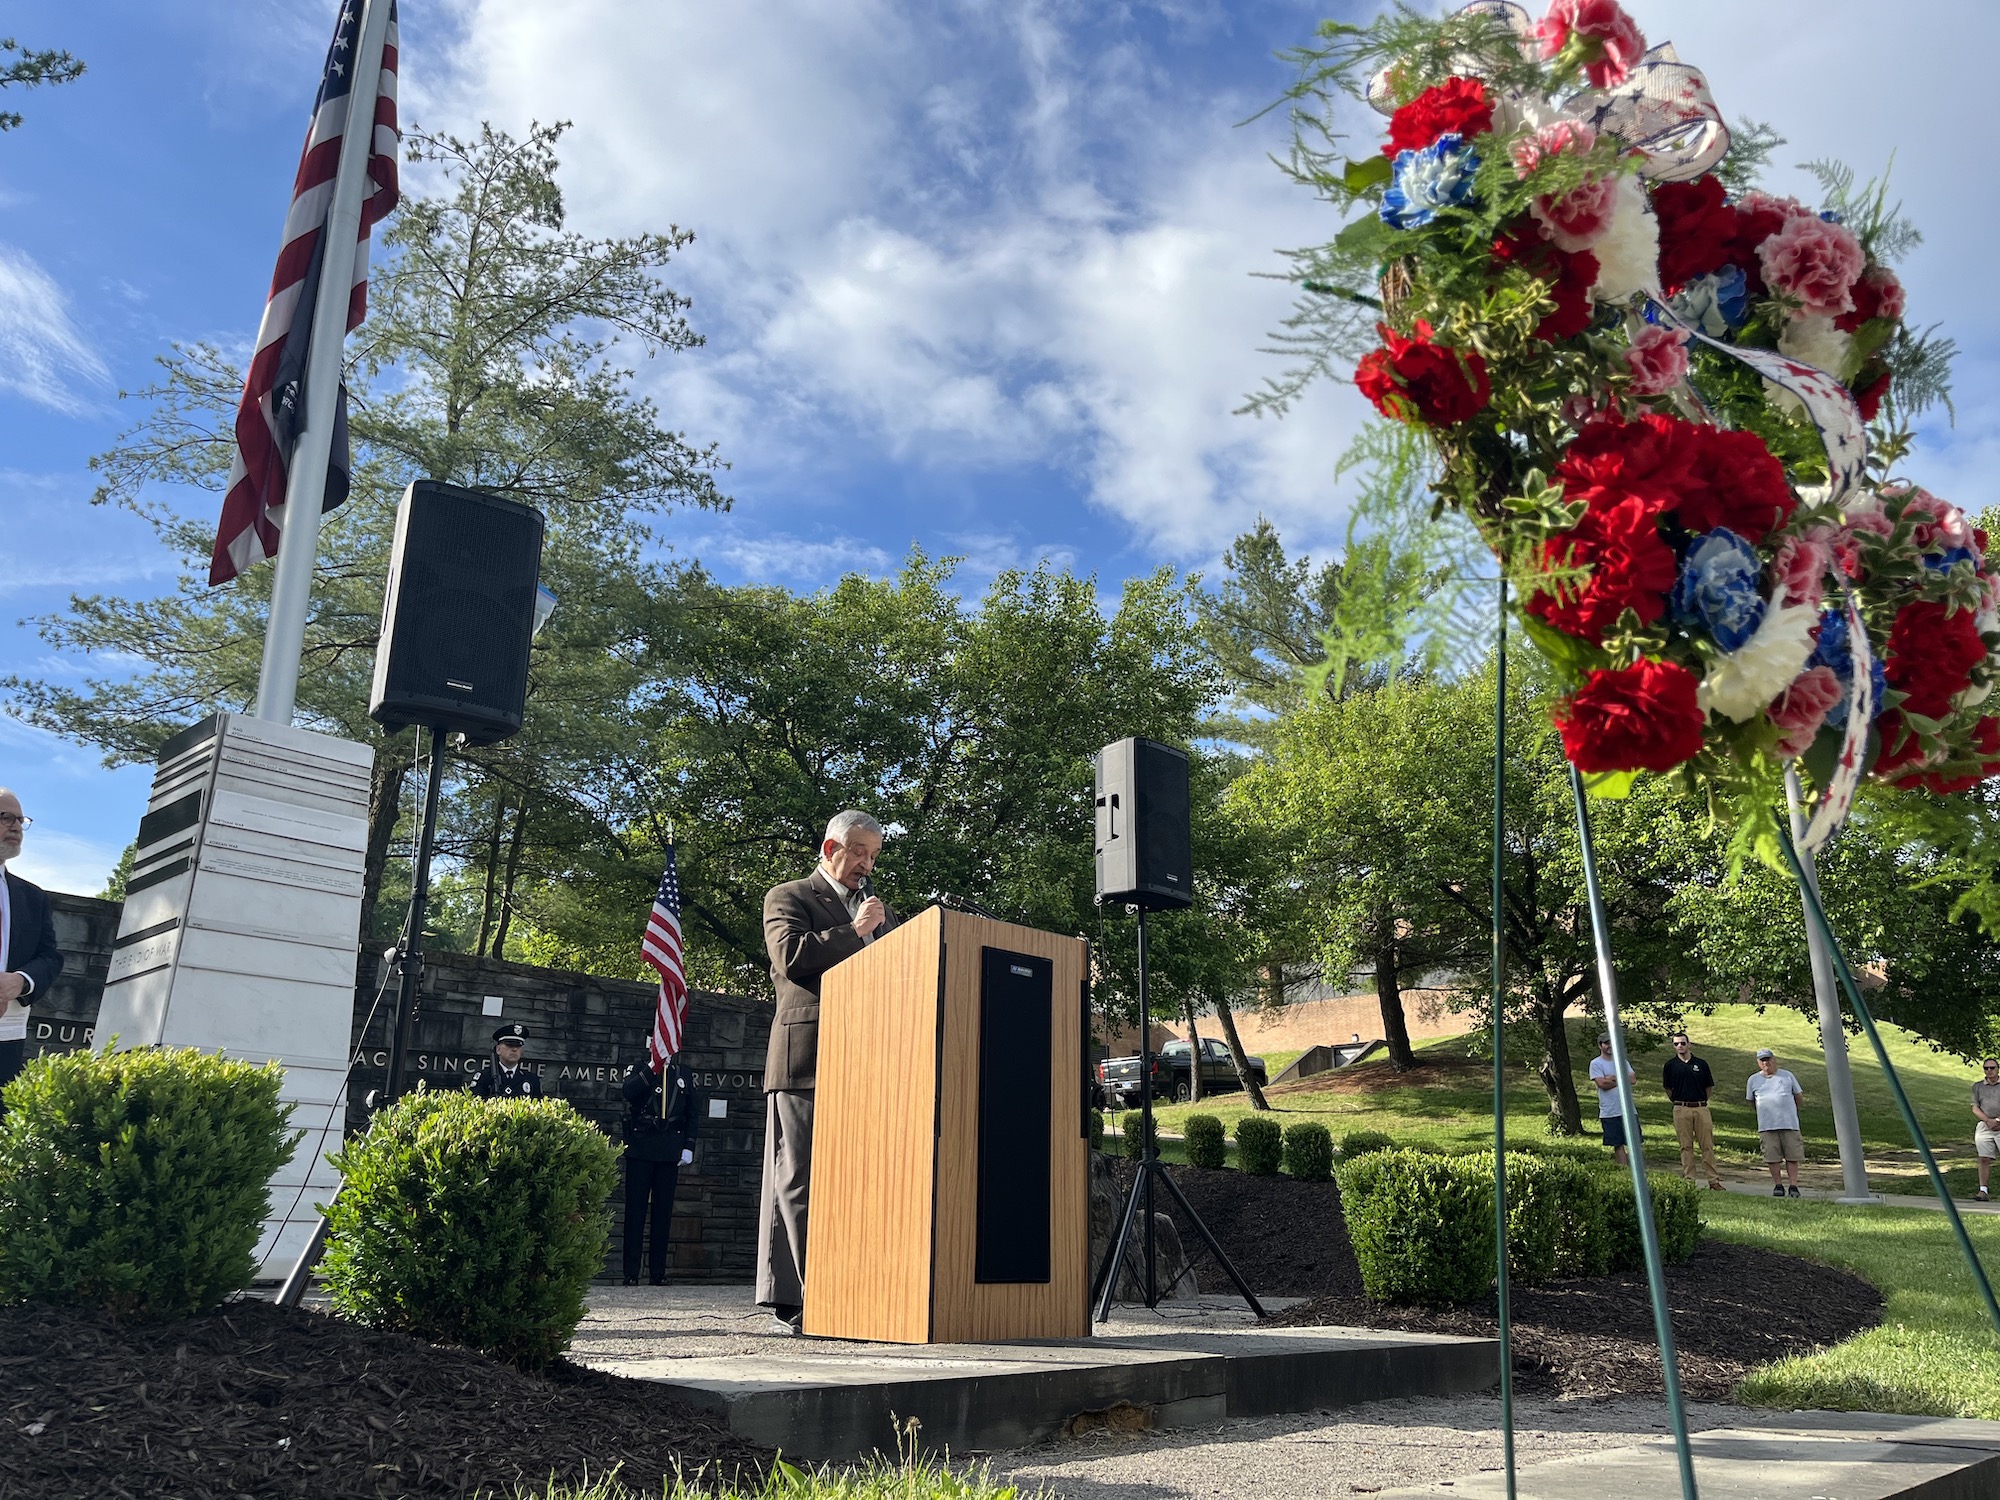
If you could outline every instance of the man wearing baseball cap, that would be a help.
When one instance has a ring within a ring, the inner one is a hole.
[[[523,1065],[522,1060],[527,1033],[519,1024],[507,1024],[493,1032],[494,1052],[470,1086],[471,1093],[484,1098],[544,1098],[546,1094],[538,1076]]]
[[[1773,1197],[1799,1197],[1799,1165],[1804,1157],[1798,1107],[1804,1097],[1796,1076],[1778,1066],[1773,1051],[1762,1047],[1756,1053],[1758,1072],[1749,1077],[1745,1100],[1756,1104],[1761,1150],[1773,1178]]]

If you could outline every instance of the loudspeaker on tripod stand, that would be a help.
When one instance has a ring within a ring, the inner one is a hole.
[[[1156,911],[1190,906],[1193,899],[1189,759],[1185,752],[1151,739],[1132,736],[1104,747],[1095,758],[1095,889],[1098,904],[1133,904]]]
[[[442,734],[462,733],[471,744],[489,744],[516,734],[522,727],[545,522],[538,510],[512,501],[430,479],[410,484],[399,508],[369,709],[371,717],[391,730],[423,724]]]

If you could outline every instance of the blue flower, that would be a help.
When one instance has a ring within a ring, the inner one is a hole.
[[[1382,219],[1396,229],[1411,229],[1431,222],[1438,209],[1457,205],[1469,198],[1480,159],[1477,152],[1464,144],[1461,134],[1448,131],[1424,149],[1400,151],[1395,158],[1392,178],[1379,210]]]
[[[1717,528],[1694,541],[1688,549],[1671,601],[1674,617],[1679,624],[1703,626],[1724,652],[1735,652],[1748,642],[1763,619],[1766,604],[1758,589],[1762,568],[1752,544],[1725,528]]]
[[[1974,561],[1974,555],[1971,550],[1963,547],[1953,547],[1936,556],[1926,556],[1923,560],[1926,568],[1939,572],[1947,572],[1960,561]]]
[[[1729,265],[1716,272],[1693,278],[1682,286],[1672,299],[1675,309],[1689,322],[1709,337],[1720,337],[1743,324],[1747,315],[1748,289],[1746,276],[1740,267]]]
[[[1848,621],[1844,609],[1830,608],[1822,612],[1818,642],[1806,668],[1825,665],[1835,672],[1842,685],[1842,695],[1828,712],[1825,723],[1836,728],[1845,726],[1849,712],[1849,694],[1852,684],[1853,660]],[[1885,664],[1879,655],[1871,658],[1871,680],[1866,717],[1873,718],[1886,687]]]

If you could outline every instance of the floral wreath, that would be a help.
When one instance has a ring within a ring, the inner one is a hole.
[[[1905,326],[1905,292],[1886,259],[1916,238],[1876,194],[1854,198],[1847,176],[1824,171],[1834,202],[1824,211],[1750,188],[1702,74],[1644,37],[1615,0],[1555,0],[1538,25],[1511,0],[1481,0],[1437,22],[1404,11],[1371,28],[1323,27],[1348,43],[1329,73],[1371,64],[1361,95],[1389,120],[1381,155],[1357,162],[1310,156],[1302,174],[1339,203],[1367,207],[1301,276],[1309,292],[1379,309],[1376,347],[1357,362],[1354,382],[1384,416],[1423,430],[1439,462],[1438,494],[1470,518],[1521,590],[1526,631],[1558,675],[1557,723],[1569,758],[1601,794],[1620,795],[1639,772],[1680,774],[1705,791],[1744,844],[1770,852],[1783,773],[1795,767],[1814,794],[1808,848],[1841,826],[1863,774],[1895,788],[1950,794],[2000,772],[2000,719],[1983,711],[2000,666],[2000,584],[1986,563],[1987,537],[1955,506],[1886,474],[1910,445],[1908,418],[1939,394],[1946,347]]]

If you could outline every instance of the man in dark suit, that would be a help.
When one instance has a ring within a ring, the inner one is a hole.
[[[523,1065],[522,1061],[527,1032],[516,1023],[499,1027],[493,1034],[494,1052],[469,1087],[471,1093],[484,1098],[542,1098],[547,1096],[538,1076]]]
[[[700,1126],[701,1097],[690,1069],[671,1057],[660,1075],[652,1072],[650,1052],[624,1076],[622,1091],[627,1107],[624,1123],[626,1192],[623,1237],[624,1284],[637,1285],[649,1206],[651,1215],[649,1278],[652,1285],[664,1285],[673,1205],[680,1170],[691,1164]]]
[[[61,971],[64,959],[56,947],[51,904],[43,889],[8,871],[0,881],[0,1087],[17,1076],[24,1065],[28,1010],[37,996],[45,992]],[[33,820],[24,816],[20,802],[13,792],[0,788],[0,870],[21,853],[25,832]]]
[[[819,866],[809,878],[776,886],[765,895],[763,922],[777,1004],[766,1061],[767,1120],[760,1218],[757,1299],[796,1333],[802,1317],[821,979],[824,973],[894,927],[898,919],[871,891],[870,877],[884,840],[880,824],[866,813],[844,810],[827,824]]]

